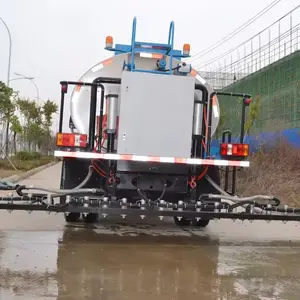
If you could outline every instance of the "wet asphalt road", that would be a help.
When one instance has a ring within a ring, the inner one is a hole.
[[[147,299],[263,299],[299,299],[300,289],[300,229],[298,223],[284,224],[280,222],[260,222],[252,223],[246,222],[219,221],[213,222],[204,230],[181,229],[166,221],[157,224],[148,220],[140,224],[132,224],[100,223],[85,228],[82,224],[66,226],[62,215],[48,214],[41,212],[12,212],[0,211],[0,299],[8,300],[15,299],[57,299],[61,300],[82,299],[105,299],[109,300],[126,299],[134,300]],[[24,183],[57,188],[60,174],[59,164],[27,179]]]

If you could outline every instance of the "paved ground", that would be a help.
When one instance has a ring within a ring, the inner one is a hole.
[[[66,226],[62,215],[39,213],[14,212],[10,214],[5,211],[0,211],[0,299],[58,299],[62,300],[81,299],[146,299],[268,299],[299,299],[300,287],[300,232],[298,223],[285,224],[273,222],[269,223],[263,222],[252,223],[246,222],[219,221],[211,223],[205,230],[184,230],[174,227],[173,223],[165,221],[158,226],[145,223],[133,226],[105,223],[86,228],[82,225]],[[56,165],[27,179],[24,183],[58,188],[60,165]]]

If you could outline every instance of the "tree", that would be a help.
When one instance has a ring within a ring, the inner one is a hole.
[[[11,124],[11,130],[13,133],[13,143],[14,153],[16,156],[17,148],[16,139],[17,135],[21,135],[23,131],[22,125],[21,124],[17,116],[15,115],[13,116],[12,116],[10,120]]]
[[[50,101],[49,99],[44,103],[43,107],[44,123],[44,129],[45,133],[44,140],[44,147],[47,149],[53,148],[51,146],[52,142],[51,135],[51,128],[53,121],[53,114],[54,114],[58,112],[58,105],[52,101]]]
[[[11,88],[1,81],[0,82],[0,121],[3,126],[6,122],[6,134],[5,153],[7,157],[8,155],[8,148],[9,138],[8,140],[9,132],[9,128],[10,120],[13,115],[15,111],[15,107],[14,103],[17,96],[17,93]]]
[[[12,135],[13,151],[15,155],[17,151],[17,144],[23,143],[22,150],[35,151],[40,151],[48,154],[50,149],[53,149],[53,138],[51,134],[51,128],[53,121],[53,115],[58,112],[58,105],[54,102],[48,99],[42,106],[32,100],[18,97],[18,93],[0,81],[0,126],[3,131],[5,127],[6,137],[5,147],[6,157],[8,156],[9,134],[11,131]]]
[[[36,150],[38,138],[44,134],[41,132],[40,127],[43,123],[42,114],[42,108],[35,102],[28,99],[19,99],[17,102],[17,106],[23,118],[23,134],[24,142],[26,139],[27,145],[27,150],[30,151],[32,150],[32,146]]]
[[[51,102],[48,98],[47,102],[44,103],[43,108],[43,112],[45,119],[45,126],[50,130],[51,125],[52,127],[53,118],[53,114],[58,112],[58,105],[52,101]]]
[[[261,99],[260,95],[258,95],[253,99],[252,100],[249,110],[247,119],[245,125],[245,133],[249,135],[250,131],[254,124],[257,119],[259,118],[260,112]]]
[[[58,111],[58,107],[56,103],[52,101],[48,100],[41,106],[35,102],[28,99],[17,99],[17,107],[21,115],[22,134],[23,140],[26,145],[28,151],[40,151],[46,154],[49,152],[50,144],[52,144],[51,133],[51,128],[53,120],[53,114]]]
[[[233,136],[239,133],[239,128],[237,120],[241,120],[241,116],[242,104],[243,98],[236,98],[235,105],[232,104],[229,109],[225,105],[227,104],[223,99],[222,106],[220,100],[220,108],[221,112],[220,116],[219,125],[216,131],[216,136],[218,140],[224,130],[229,129],[233,132]],[[253,97],[249,107],[246,111],[245,130],[245,135],[249,135],[252,128],[255,122],[258,118],[260,113],[260,109],[261,101],[260,95],[257,95],[253,100]],[[225,100],[229,100],[228,96]],[[234,101],[232,98],[232,102]]]

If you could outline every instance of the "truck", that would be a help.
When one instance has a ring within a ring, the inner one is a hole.
[[[246,113],[251,101],[251,95],[244,92],[238,93],[227,93],[214,90],[211,86],[185,59],[190,57],[190,44],[184,44],[182,50],[174,49],[174,21],[170,23],[167,43],[140,42],[136,38],[136,18],[133,18],[131,45],[115,44],[112,35],[105,38],[105,49],[112,52],[112,56],[94,65],[77,81],[61,81],[61,98],[59,128],[56,138],[57,148],[54,155],[62,160],[61,181],[59,189],[51,189],[22,185],[16,187],[17,196],[5,197],[0,200],[0,209],[57,212],[63,212],[66,222],[95,222],[100,218],[107,218],[111,215],[118,215],[121,219],[136,217],[143,219],[154,217],[160,220],[170,216],[178,226],[187,226],[206,227],[212,219],[300,221],[299,209],[280,204],[280,200],[272,195],[255,195],[248,197],[239,197],[236,193],[236,181],[238,169],[250,167],[249,156],[249,145],[244,142]],[[239,99],[242,111],[241,118],[240,139],[238,143],[232,142],[231,131],[227,130],[223,132],[219,150],[220,158],[216,158],[211,155],[211,145],[220,121],[220,107],[218,97],[223,95]],[[67,95],[71,88],[70,114],[65,116],[64,109]],[[220,167],[225,167],[224,188],[221,186]],[[65,120],[69,125],[67,130],[63,130]]]

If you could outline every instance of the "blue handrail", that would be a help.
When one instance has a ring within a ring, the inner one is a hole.
[[[169,33],[168,44],[169,45],[172,47],[173,50],[174,38],[174,21],[171,21],[169,29]]]
[[[131,56],[132,54],[131,61],[131,70],[135,69],[134,68],[134,58],[135,52],[134,54],[135,47],[136,31],[136,26],[137,20],[136,22],[136,17],[134,17],[132,27],[132,31],[131,48],[131,53],[132,51]]]
[[[190,55],[182,54],[180,50],[174,50],[174,20],[170,23],[168,39],[168,43],[160,43],[142,42],[136,41],[136,36],[137,18],[134,16],[132,26],[132,31],[131,44],[128,45],[118,44],[114,47],[105,46],[105,49],[109,51],[114,51],[116,55],[127,53],[132,53],[131,63],[124,62],[124,68],[127,67],[134,71],[140,71],[149,72],[146,70],[136,70],[134,63],[134,57],[135,53],[143,51],[147,52],[151,52],[151,51],[165,55],[169,55],[170,59],[169,61],[171,66],[174,58],[180,59],[184,57],[188,57]],[[161,71],[150,71],[152,72],[161,74]],[[165,74],[170,74],[171,72],[162,72]],[[142,46],[150,46],[150,48],[145,48]]]
[[[174,38],[174,21],[171,21],[169,29],[169,33],[168,44],[170,48],[169,49],[167,52],[168,55],[170,52],[170,64],[169,71],[170,75],[172,73],[173,59],[173,54]]]
[[[170,64],[169,71],[164,73],[172,73],[173,52],[174,42],[174,21],[171,21],[170,23],[168,39],[168,44],[163,46],[166,47],[166,51],[165,55],[169,55],[170,57]],[[135,71],[134,58],[136,50],[136,44],[137,44],[136,40],[136,36],[137,18],[135,17],[133,18],[132,29],[131,48],[131,71]]]

